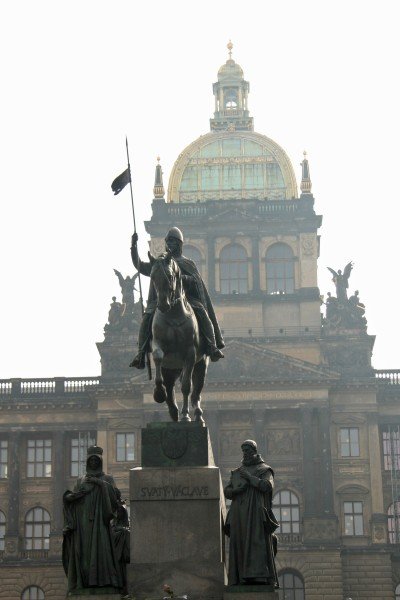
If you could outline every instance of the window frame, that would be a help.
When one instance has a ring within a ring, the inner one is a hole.
[[[396,544],[400,543],[400,499],[396,502],[390,504],[387,510],[387,518],[388,540],[388,544]],[[395,513],[397,507],[397,516]]]
[[[364,502],[360,500],[343,500],[343,536],[348,537],[357,537],[365,535],[364,526]],[[361,511],[356,513],[355,509],[355,505],[361,505]],[[353,533],[346,533],[346,529],[348,529],[349,523]],[[346,511],[346,505],[351,505],[351,512]],[[361,532],[356,532],[357,528],[361,522]]]
[[[85,432],[73,432],[69,441],[69,463],[68,467],[69,477],[82,477],[86,471],[87,450],[91,445],[95,445],[96,441],[95,437],[92,432]],[[74,449],[78,449],[78,460],[73,460],[73,453]],[[73,468],[76,464],[78,468],[78,474],[73,473]],[[83,433],[83,436],[79,436],[79,433]],[[83,465],[84,469],[80,469],[81,465]],[[77,444],[73,445],[76,440]],[[77,433],[78,437],[75,437]]]
[[[4,551],[5,549],[5,539],[7,520],[6,515],[4,511],[0,510],[0,551]]]
[[[242,244],[236,243],[224,245],[219,254],[219,282],[221,295],[228,296],[249,294],[249,258],[246,249]],[[243,256],[229,256],[227,252],[237,250]],[[227,254],[227,258],[224,258],[224,254]]]
[[[35,506],[28,510],[25,516],[24,525],[24,544],[25,550],[49,550],[51,526],[51,517],[49,512],[41,506]],[[36,511],[41,510],[41,519],[36,519]],[[31,513],[32,515],[32,520],[27,520]],[[35,535],[38,531],[42,535]],[[31,535],[27,534],[31,531]],[[35,541],[40,540],[40,543]],[[48,520],[46,517],[47,514]]]
[[[0,479],[8,479],[8,469],[9,449],[9,440],[4,438],[0,439]]]
[[[53,458],[53,442],[52,438],[46,437],[33,437],[31,438],[27,438],[26,443],[26,477],[30,479],[35,478],[51,478],[53,474],[52,462]],[[50,449],[50,458],[46,460],[46,449]],[[30,455],[30,450],[33,451],[34,457],[32,461],[29,457]],[[40,456],[40,450],[43,450],[43,459],[41,460],[37,457]],[[30,474],[30,469],[31,465],[33,469],[33,474]],[[40,466],[44,467],[40,475]],[[47,467],[49,467],[49,474],[46,474]],[[43,442],[43,444],[39,446],[38,442]]]
[[[304,579],[300,573],[294,570],[290,569],[282,569],[278,575],[279,587],[278,591],[279,595],[279,600],[284,600],[286,597],[286,592],[293,592],[290,596],[291,600],[305,600],[305,588]],[[287,575],[292,576],[293,580],[293,587],[286,587],[285,583],[285,579]],[[301,585],[301,587],[295,587],[296,583],[296,579]]]
[[[381,432],[382,436],[382,447],[383,471],[389,471],[393,469],[392,460],[392,448],[393,452],[395,461],[395,469],[400,472],[400,428],[399,426],[395,429],[388,426],[385,428],[383,428]]]
[[[300,503],[299,498],[296,493],[289,489],[283,489],[276,492],[273,497],[273,510],[277,520],[281,524],[276,534],[289,535],[296,535],[300,534]],[[282,494],[286,494],[289,493],[289,502],[282,502]],[[283,515],[282,511],[287,511],[289,514],[289,519],[282,519]],[[284,531],[284,525],[289,525],[289,531]],[[293,518],[295,511],[297,511],[297,519]],[[279,495],[279,503],[276,501]],[[295,502],[291,501],[295,498]]]
[[[295,267],[295,256],[293,250],[290,245],[284,242],[275,242],[268,247],[265,254],[265,264],[266,290],[267,294],[277,294],[281,293],[286,294],[293,294],[296,288]],[[269,256],[277,247],[288,250],[287,256]],[[282,268],[282,273],[278,275],[278,269],[280,265]],[[283,282],[283,286],[281,288],[278,284],[279,280]],[[273,282],[272,287],[269,283]]]
[[[128,432],[116,432],[115,441],[115,458],[116,462],[134,462],[136,453],[135,450],[135,432],[130,431]],[[132,458],[128,458],[128,451],[129,446],[127,443],[127,436],[132,436],[132,446],[131,444],[132,452]],[[121,445],[119,445],[119,436],[124,436],[124,443]],[[119,458],[119,451],[122,450],[124,458]]]
[[[32,585],[27,587],[22,591],[21,596],[21,600],[45,600],[45,593],[43,589],[38,586],[34,585]],[[34,591],[35,591],[35,595],[30,594]],[[28,595],[25,594],[28,592]]]
[[[360,452],[360,434],[359,427],[339,427],[339,442],[340,458],[359,458],[361,453]],[[352,443],[351,439],[351,431],[357,431],[357,441]],[[348,431],[348,439],[343,442],[343,437],[342,433]],[[347,443],[348,449],[348,454],[344,454],[343,450]],[[353,453],[353,448],[352,448],[355,444],[358,450],[358,453]]]

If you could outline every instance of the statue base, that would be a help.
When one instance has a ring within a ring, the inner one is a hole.
[[[131,513],[134,519],[131,537],[131,562],[127,567],[129,593],[137,600],[164,597],[163,585],[167,584],[173,589],[175,596],[189,595],[190,600],[221,600],[226,582],[224,544],[222,529],[222,520],[225,513],[225,505],[219,469],[213,465],[207,428],[192,424],[159,423],[148,428],[142,439],[143,446],[148,448],[144,455],[144,464],[152,464],[130,470],[130,491]],[[158,453],[149,448],[150,436],[158,449]]]
[[[279,600],[279,595],[278,591],[275,587],[268,585],[237,585],[235,586],[226,586],[224,590],[223,600]]]
[[[66,599],[71,598],[71,600],[90,600],[88,599],[97,600],[95,599],[104,600],[121,600],[121,593],[108,593],[110,592],[102,593],[100,587],[99,590],[93,591],[88,592],[90,593],[80,594],[69,594]]]

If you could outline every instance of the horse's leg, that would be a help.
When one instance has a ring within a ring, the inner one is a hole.
[[[178,421],[179,415],[179,411],[175,399],[175,391],[174,393],[175,382],[178,377],[180,373],[180,370],[174,369],[168,369],[162,368],[162,375],[164,383],[166,390],[167,398],[166,400],[170,416],[173,421]]]
[[[201,398],[201,394],[204,384],[207,369],[208,359],[204,356],[200,361],[196,363],[193,371],[192,384],[191,403],[194,410],[194,420],[200,423],[204,423],[204,420],[202,416],[203,412],[200,406]]]
[[[153,349],[153,358],[155,365],[156,370],[155,377],[155,386],[153,392],[153,396],[154,400],[158,403],[162,403],[167,400],[167,396],[165,386],[163,385],[163,381],[161,367],[162,360],[164,355],[162,350],[156,345]]]
[[[183,404],[181,414],[182,414],[181,421],[191,421],[189,414],[189,395],[191,390],[192,382],[192,376],[195,363],[195,350],[193,346],[192,349],[187,352],[185,363],[182,372],[182,376],[181,389],[183,397]]]

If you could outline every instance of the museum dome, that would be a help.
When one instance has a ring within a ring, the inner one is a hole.
[[[175,162],[170,178],[168,189],[168,202],[201,202],[211,200],[288,200],[297,197],[297,185],[292,165],[285,151],[275,142],[269,138],[253,131],[253,119],[249,114],[247,103],[250,84],[244,80],[243,70],[232,58],[232,42],[228,43],[229,57],[225,64],[219,69],[217,82],[213,84],[215,103],[214,117],[210,121],[211,132],[199,138],[186,147]]]
[[[220,131],[206,134],[191,143],[179,156],[172,170],[168,191],[168,202],[195,202],[211,200],[285,200],[297,197],[297,187],[294,172],[288,156],[280,146],[269,138],[256,132],[244,131]]]

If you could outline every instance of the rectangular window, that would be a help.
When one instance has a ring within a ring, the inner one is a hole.
[[[134,433],[116,433],[116,460],[119,462],[130,461],[134,461]]]
[[[34,439],[27,441],[27,477],[51,477],[52,459],[52,439]]]
[[[350,501],[351,502],[344,502],[344,535],[351,536],[356,536],[363,535],[363,503]]]
[[[360,457],[359,436],[359,428],[340,428],[340,453],[342,457]]]
[[[383,450],[384,470],[391,470],[393,467],[396,471],[400,471],[400,428],[397,426],[393,427],[389,427],[384,431],[382,433]]]
[[[75,477],[79,477],[84,475],[86,471],[87,448],[95,444],[95,441],[88,432],[82,432],[76,437],[71,439],[70,452],[70,476]]]
[[[7,478],[8,476],[8,441],[6,440],[0,440],[0,478]]]

